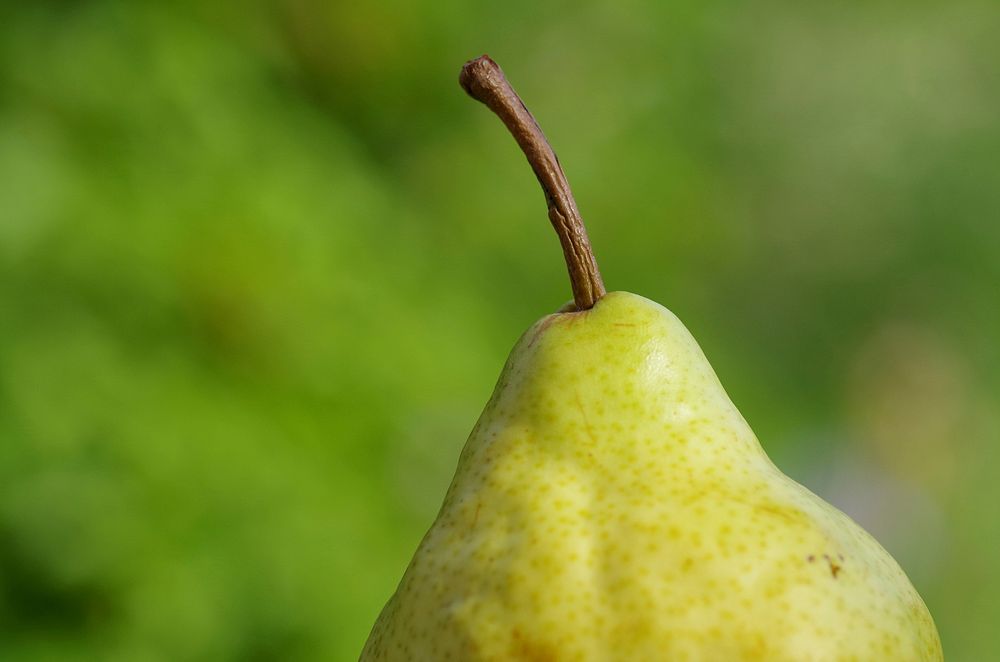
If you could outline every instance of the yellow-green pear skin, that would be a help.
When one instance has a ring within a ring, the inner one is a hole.
[[[534,325],[516,344],[487,406],[466,445],[441,510],[372,631],[360,659],[364,661],[707,661],[942,661],[941,643],[927,608],[899,566],[877,542],[849,518],[780,472],[768,459],[689,332],[669,310],[636,294],[609,292],[589,311],[551,314]]]

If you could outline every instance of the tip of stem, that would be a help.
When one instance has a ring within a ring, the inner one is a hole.
[[[459,82],[461,86],[469,96],[488,105],[488,88],[500,86],[501,81],[505,81],[504,75],[498,64],[486,53],[465,63],[461,70],[459,77]]]
[[[462,68],[459,77],[459,83],[466,92],[473,96],[472,87],[475,83],[476,79],[487,70],[499,69],[499,66],[492,60],[488,54],[484,54],[465,63]]]

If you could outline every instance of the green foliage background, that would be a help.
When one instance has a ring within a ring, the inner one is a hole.
[[[531,172],[495,118],[464,95],[455,81],[462,61],[486,51],[500,61],[560,151],[610,287],[644,294],[674,309],[698,339],[778,466],[861,521],[900,559],[937,619],[949,660],[1000,660],[1000,517],[1000,119],[1000,5],[984,0],[941,2],[508,2],[504,3],[282,0],[156,3],[99,1],[5,3],[0,10],[0,660],[37,661],[355,660],[370,626],[436,511],[461,448],[517,335],[570,297],[561,257]]]

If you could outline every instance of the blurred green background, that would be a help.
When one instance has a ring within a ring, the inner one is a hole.
[[[823,3],[619,2],[342,2],[255,0],[245,3],[85,1],[4,3],[0,11],[0,659],[7,661],[352,660],[437,509],[462,446],[518,334],[571,297],[561,255],[533,175],[497,120],[460,90],[456,76],[463,61],[487,51],[502,64],[555,145],[573,183],[609,288],[639,292],[668,306],[687,323],[776,464],[867,526],[900,561],[935,615],[949,660],[1000,660],[1000,206],[1000,5],[992,1]]]

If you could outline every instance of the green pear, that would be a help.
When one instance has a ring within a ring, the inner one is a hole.
[[[728,397],[694,338],[671,312],[650,300],[624,292],[605,293],[581,223],[555,156],[496,65],[484,56],[465,65],[462,81],[467,90],[498,113],[524,148],[545,190],[552,220],[564,243],[576,304],[540,320],[524,334],[512,351],[493,394],[464,449],[441,510],[372,631],[360,659],[436,661],[522,660],[539,661],[930,661],[943,659],[939,638],[927,608],[899,566],[877,542],[848,517],[779,471],[766,456],[756,437]]]

